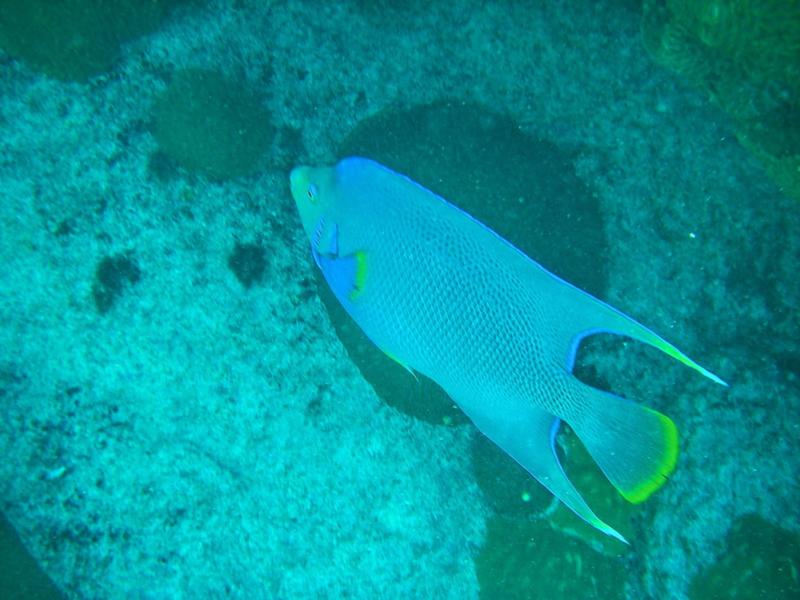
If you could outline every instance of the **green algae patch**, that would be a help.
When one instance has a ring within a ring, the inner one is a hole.
[[[622,560],[597,553],[579,541],[554,530],[545,523],[516,520],[498,516],[488,520],[486,539],[475,561],[476,571],[480,587],[481,600],[532,600],[562,598],[579,598],[583,600],[608,600],[623,599],[627,577],[625,564]]]
[[[264,107],[260,97],[241,81],[210,70],[189,69],[176,72],[167,88],[156,99],[153,110],[153,132],[162,152],[189,172],[201,174],[213,180],[222,180],[252,174],[272,141],[274,133],[270,112]]]
[[[759,516],[751,514],[737,518],[727,537],[725,548],[717,561],[695,576],[690,586],[689,599],[694,600],[748,600],[753,599],[786,600],[800,598],[800,536],[769,523]]]
[[[111,69],[119,56],[122,43],[155,30],[177,5],[187,4],[187,0],[25,0],[0,0],[0,45],[9,55],[23,60],[34,69],[61,80],[81,82]]]
[[[657,62],[688,80],[703,91],[733,119],[738,140],[763,163],[768,173],[787,195],[800,199],[800,61],[800,2],[784,0],[753,1],[746,0],[644,0],[642,29],[645,46]]]
[[[422,105],[409,108],[389,108],[362,121],[338,147],[337,158],[356,155],[373,159],[409,177],[458,206],[496,231],[532,257],[564,278],[593,294],[603,296],[608,276],[605,271],[607,250],[602,215],[595,194],[575,176],[572,155],[552,143],[524,134],[513,119],[480,105],[454,101]],[[429,422],[451,424],[464,423],[466,419],[450,398],[434,383],[421,376],[415,378],[376,349],[323,286],[320,293],[339,336],[359,369],[386,403],[407,414]]]

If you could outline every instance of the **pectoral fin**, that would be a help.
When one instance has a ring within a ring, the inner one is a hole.
[[[357,300],[363,292],[367,277],[367,254],[363,251],[358,251],[347,256],[339,257],[334,257],[327,255],[320,255],[318,261],[325,277],[334,293],[338,298],[353,301]]]

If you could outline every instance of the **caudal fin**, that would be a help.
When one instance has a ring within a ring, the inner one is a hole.
[[[634,503],[642,502],[663,485],[674,470],[677,462],[679,447],[677,428],[670,418],[658,412],[615,395],[595,389],[575,380],[576,385],[581,386],[585,410],[579,419],[573,420],[570,424],[608,479],[627,500]]]

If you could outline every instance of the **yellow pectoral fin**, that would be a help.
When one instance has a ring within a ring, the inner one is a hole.
[[[349,295],[350,300],[354,301],[363,294],[367,278],[368,263],[366,251],[361,250],[354,253],[352,257],[355,262],[354,268],[353,287]]]
[[[367,278],[367,253],[363,251],[357,251],[345,256],[340,256],[334,253],[324,253],[316,255],[317,262],[334,294],[342,301],[357,301],[364,292]]]

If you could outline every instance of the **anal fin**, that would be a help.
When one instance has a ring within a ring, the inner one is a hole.
[[[594,513],[568,478],[559,462],[554,445],[556,427],[559,420],[552,415],[532,406],[525,406],[523,415],[518,411],[510,411],[500,415],[469,415],[478,428],[490,439],[513,458],[556,497],[586,522],[606,534],[627,543],[623,536],[603,521]]]

